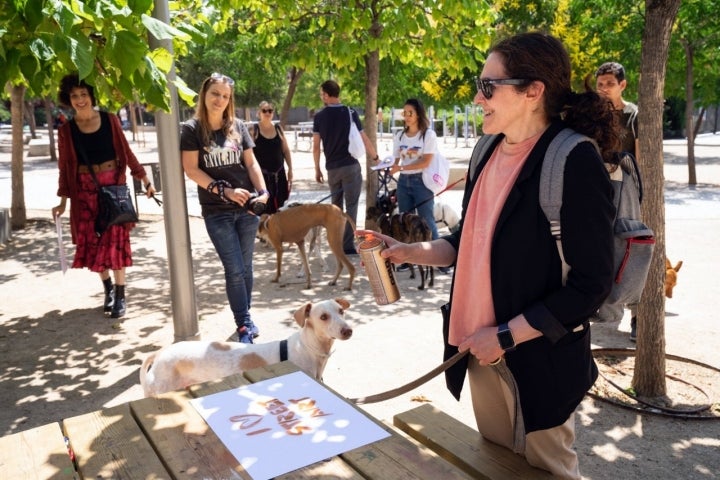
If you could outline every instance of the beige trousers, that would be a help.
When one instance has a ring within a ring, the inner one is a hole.
[[[514,433],[517,421],[522,422],[522,418],[516,414],[516,401],[513,388],[508,385],[493,367],[480,366],[474,357],[470,357],[468,375],[474,413],[479,431],[484,438],[512,450],[525,457],[529,464],[548,471],[558,478],[571,479],[580,479],[577,454],[573,448],[575,437],[575,413],[571,414],[565,423],[556,427],[530,433],[517,440]]]

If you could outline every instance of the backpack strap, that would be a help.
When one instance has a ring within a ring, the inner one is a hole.
[[[565,128],[559,132],[551,142],[546,152],[542,166],[540,183],[539,198],[540,205],[550,224],[550,232],[556,242],[557,249],[562,263],[562,284],[565,285],[570,268],[565,259],[562,247],[561,236],[561,226],[560,213],[562,205],[564,174],[565,166],[568,155],[580,142],[589,141],[595,144],[591,139],[568,128]]]
[[[477,169],[480,163],[486,155],[489,150],[495,143],[495,140],[499,137],[496,135],[483,135],[477,142],[471,155],[469,170],[468,180],[472,181],[476,177]]]

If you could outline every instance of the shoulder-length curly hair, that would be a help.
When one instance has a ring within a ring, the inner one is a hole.
[[[59,103],[64,106],[70,108],[72,107],[70,97],[72,90],[76,88],[81,88],[86,89],[91,99],[92,105],[96,107],[96,99],[94,93],[94,88],[83,80],[80,80],[77,73],[65,75],[61,80],[58,93]]]

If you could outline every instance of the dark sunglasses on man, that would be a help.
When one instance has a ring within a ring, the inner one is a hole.
[[[476,77],[475,80],[477,90],[482,93],[485,98],[489,100],[493,96],[495,85],[524,85],[530,82],[530,80],[524,79],[515,79],[511,78],[505,79],[491,79]]]

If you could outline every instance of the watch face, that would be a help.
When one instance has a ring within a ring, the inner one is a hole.
[[[498,339],[500,345],[503,350],[514,349],[515,345],[514,339],[510,330],[505,326],[503,330],[498,331],[497,335]]]

